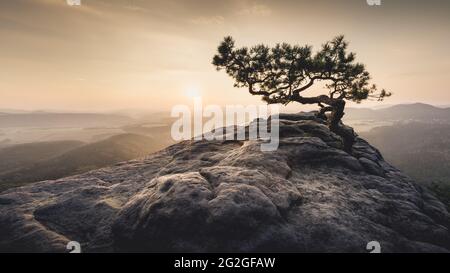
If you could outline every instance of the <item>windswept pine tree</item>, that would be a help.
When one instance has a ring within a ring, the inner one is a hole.
[[[318,115],[327,119],[330,130],[343,138],[345,150],[349,151],[354,141],[354,134],[352,130],[347,129],[342,125],[341,120],[344,115],[346,100],[359,103],[363,100],[370,99],[382,100],[392,94],[383,89],[378,91],[376,84],[370,84],[370,75],[363,64],[355,62],[355,53],[347,51],[348,43],[344,40],[344,36],[337,36],[332,40],[323,44],[321,49],[314,54],[311,46],[304,46],[292,45],[285,43],[276,45],[272,48],[262,44],[251,47],[236,48],[232,37],[225,37],[218,48],[218,52],[213,59],[213,63],[219,70],[224,69],[235,81],[234,87],[245,87],[253,95],[260,95],[264,101],[270,104],[282,104],[286,105],[293,101],[303,104],[317,104],[320,108]],[[327,93],[317,96],[306,96],[305,92],[319,82],[324,82]]]

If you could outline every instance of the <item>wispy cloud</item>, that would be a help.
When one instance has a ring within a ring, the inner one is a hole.
[[[242,9],[238,11],[238,15],[243,15],[247,16],[250,15],[265,16],[269,16],[272,14],[272,10],[267,6],[262,4],[255,4],[247,8]]]
[[[189,21],[194,24],[201,25],[219,25],[224,23],[225,21],[224,17],[222,16],[216,15],[218,16],[202,16],[194,18],[190,20]]]

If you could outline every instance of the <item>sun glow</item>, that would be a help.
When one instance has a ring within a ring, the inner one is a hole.
[[[199,88],[194,86],[190,86],[184,90],[184,95],[189,98],[196,98],[201,96],[201,93]]]

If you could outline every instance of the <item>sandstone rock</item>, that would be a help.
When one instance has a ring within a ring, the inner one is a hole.
[[[442,203],[394,167],[385,162],[378,150],[362,139],[357,138],[351,154],[344,152],[340,138],[329,131],[322,120],[315,117],[314,113],[280,114],[280,143],[278,151],[262,152],[260,148],[261,141],[184,141],[142,159],[126,162],[84,174],[52,181],[45,181],[0,193],[0,251],[39,252],[64,252],[68,241],[79,241],[84,252],[142,252],[202,252],[206,251],[233,252],[263,251],[298,252],[365,252],[368,241],[380,241],[383,252],[450,252],[450,215]]]

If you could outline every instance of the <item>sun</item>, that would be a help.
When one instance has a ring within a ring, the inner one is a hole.
[[[194,98],[202,96],[199,88],[194,86],[189,86],[191,87],[187,87],[184,91],[184,95],[189,98]]]

